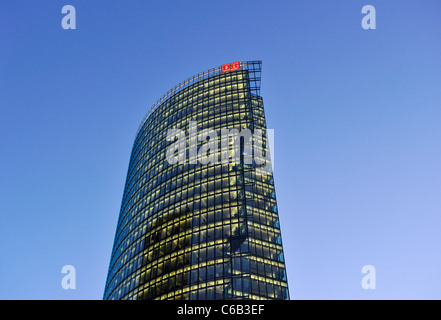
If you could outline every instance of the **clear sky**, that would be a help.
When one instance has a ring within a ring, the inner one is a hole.
[[[0,0],[0,299],[98,299],[102,298],[131,149],[138,126],[151,105],[174,85],[197,73],[227,62],[250,60],[263,60],[262,89],[268,127],[275,130],[275,181],[291,299],[441,299],[441,2],[437,0],[206,1]],[[76,7],[76,30],[63,30],[61,7],[69,4]],[[368,4],[376,7],[376,30],[363,30],[361,8]],[[64,290],[61,286],[63,265],[75,266],[77,290]],[[363,265],[373,265],[376,270],[376,290],[364,290],[361,285]]]

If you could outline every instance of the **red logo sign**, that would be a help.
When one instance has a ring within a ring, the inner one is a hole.
[[[240,68],[240,62],[234,62],[232,63],[221,65],[221,71],[222,73],[230,71],[239,70]]]

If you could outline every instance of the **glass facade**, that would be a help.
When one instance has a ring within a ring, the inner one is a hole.
[[[139,127],[132,150],[103,299],[173,299],[180,300],[289,299],[288,289],[273,177],[271,173],[261,169],[254,160],[251,164],[228,162],[221,162],[205,164],[187,162],[171,164],[166,159],[167,148],[173,143],[166,138],[170,129],[180,129],[188,133],[190,121],[195,121],[199,132],[204,129],[213,129],[221,136],[221,129],[261,129],[264,149],[267,153],[267,132],[263,104],[260,94],[261,61],[247,61],[241,63],[239,69],[226,72],[219,67],[198,74],[177,85],[163,96],[149,111]]]

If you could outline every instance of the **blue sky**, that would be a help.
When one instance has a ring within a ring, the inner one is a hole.
[[[275,130],[275,181],[291,298],[296,299],[439,299],[441,295],[441,89],[441,20],[441,4],[438,0],[232,1],[138,1],[68,0],[14,1],[0,0],[0,251],[0,299],[101,299],[103,292],[131,149],[137,128],[150,106],[174,85],[199,72],[228,62],[250,60],[263,60],[262,89],[268,127]],[[61,267],[69,264],[76,267],[77,290],[63,290]],[[76,7],[76,30],[63,30],[61,8],[68,3]],[[368,3],[376,8],[376,30],[363,30],[361,8]],[[376,267],[376,290],[363,290],[361,268],[368,264]]]

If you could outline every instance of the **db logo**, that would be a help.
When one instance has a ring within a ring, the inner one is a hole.
[[[232,71],[240,69],[240,62],[235,62],[233,63],[232,63],[221,65],[221,70],[222,74],[224,72]]]

